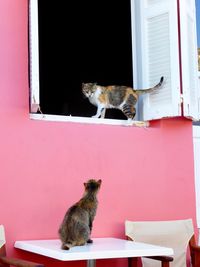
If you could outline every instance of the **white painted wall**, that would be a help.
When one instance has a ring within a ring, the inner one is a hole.
[[[194,158],[195,176],[195,182],[196,200],[196,204],[197,220],[197,224],[199,231],[199,239],[198,243],[200,244],[200,125],[194,125],[193,128],[193,135],[194,153]]]

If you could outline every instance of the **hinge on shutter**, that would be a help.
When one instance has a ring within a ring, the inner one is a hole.
[[[200,97],[198,97],[198,120],[200,120]]]
[[[184,97],[182,93],[180,95],[180,103],[182,104],[184,101]]]
[[[33,95],[33,100],[31,104],[31,112],[33,113],[37,113],[38,112],[42,114],[42,113],[39,103],[37,103],[35,95]]]
[[[180,93],[180,100],[179,107],[179,111],[182,116],[184,116],[184,106],[183,108],[184,102],[184,97],[183,93]]]

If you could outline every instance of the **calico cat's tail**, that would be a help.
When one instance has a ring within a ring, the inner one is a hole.
[[[150,93],[159,88],[160,88],[164,80],[164,79],[163,75],[160,79],[160,82],[153,87],[151,88],[146,89],[136,90],[134,91],[138,94],[137,95],[147,94],[145,93]]]

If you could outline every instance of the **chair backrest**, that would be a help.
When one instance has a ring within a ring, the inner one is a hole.
[[[125,230],[126,236],[137,242],[151,243],[151,244],[174,248],[174,261],[169,265],[175,267],[186,267],[186,259],[187,247],[190,240],[194,233],[193,224],[191,219],[186,220],[164,221],[147,221],[139,222],[125,221]],[[148,259],[142,258],[143,266],[148,267],[154,267],[161,266],[160,262],[155,261]]]
[[[0,249],[6,242],[5,235],[4,226],[2,225],[0,225]]]

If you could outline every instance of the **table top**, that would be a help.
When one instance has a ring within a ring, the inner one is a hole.
[[[92,244],[87,244],[83,246],[78,246],[71,248],[68,250],[61,250],[61,241],[57,239],[53,240],[34,240],[16,241],[14,247],[20,249],[38,254],[63,261],[84,260],[97,259],[120,258],[134,257],[151,256],[173,256],[173,249],[165,247],[157,246],[149,244],[130,241],[121,239],[113,238],[94,238]]]

